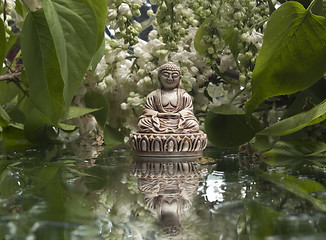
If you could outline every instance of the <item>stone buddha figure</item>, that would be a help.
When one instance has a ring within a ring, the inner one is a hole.
[[[171,63],[168,63],[161,66],[158,71],[158,76],[159,84],[158,89],[150,93],[147,98],[143,115],[140,116],[138,124],[139,128],[139,132],[146,133],[195,133],[199,131],[199,125],[198,121],[194,115],[192,101],[191,97],[185,90],[181,89],[181,71],[179,67]]]
[[[206,134],[199,129],[199,123],[194,115],[191,96],[185,90],[181,89],[181,71],[179,67],[172,63],[168,63],[161,66],[158,70],[158,89],[150,93],[147,97],[143,114],[140,117],[138,123],[139,130],[136,132],[131,132],[130,137],[131,143],[136,155],[143,157],[172,156],[178,157],[187,155],[187,157],[201,156],[207,144]]]

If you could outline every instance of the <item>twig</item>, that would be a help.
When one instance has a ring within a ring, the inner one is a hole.
[[[16,79],[20,77],[21,73],[22,72],[17,72],[13,73],[8,73],[1,75],[0,76],[0,81],[16,81]]]

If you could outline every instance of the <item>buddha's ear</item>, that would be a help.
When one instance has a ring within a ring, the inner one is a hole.
[[[178,86],[178,88],[181,88],[182,84],[182,75],[180,73],[180,78]]]

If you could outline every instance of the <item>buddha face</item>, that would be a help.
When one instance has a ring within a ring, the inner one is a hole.
[[[173,70],[163,69],[159,77],[160,82],[162,86],[162,89],[171,90],[178,87],[181,79],[180,73],[179,71]]]

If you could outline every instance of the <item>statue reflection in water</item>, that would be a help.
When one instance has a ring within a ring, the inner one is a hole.
[[[194,162],[192,161],[183,162],[169,161],[165,158],[164,160],[160,161],[156,159],[153,161],[134,161],[132,171],[132,175],[138,178],[138,184],[139,190],[143,193],[147,209],[153,213],[158,217],[164,232],[170,237],[180,236],[182,233],[182,227],[181,220],[185,217],[187,212],[192,205],[193,197],[196,192],[198,184],[199,174]]]

